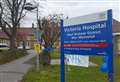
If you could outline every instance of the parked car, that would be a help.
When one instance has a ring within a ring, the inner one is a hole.
[[[4,43],[0,43],[0,51],[8,50],[9,48],[8,44]]]

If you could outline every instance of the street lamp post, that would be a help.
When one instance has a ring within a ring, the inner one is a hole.
[[[27,3],[24,8],[26,10],[31,11],[35,9],[36,9],[37,14],[36,12],[37,25],[36,34],[35,33],[37,40],[38,44],[39,42],[39,36],[40,38],[39,34],[38,21],[38,4],[37,6],[33,6],[33,4],[29,3]],[[37,55],[36,62],[36,67],[37,65],[36,70],[39,71],[39,55]],[[39,54],[39,53],[38,52],[38,54]]]

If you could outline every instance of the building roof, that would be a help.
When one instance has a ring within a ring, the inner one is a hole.
[[[20,36],[21,35],[22,37],[23,34],[27,36],[33,35],[32,34],[32,28],[27,28],[21,27],[23,28],[19,28],[18,31],[18,35],[16,36]],[[8,39],[7,35],[1,30],[0,31],[0,38],[7,39]]]
[[[0,38],[7,39],[8,39],[7,35],[1,30],[0,31]]]
[[[22,33],[28,36],[32,34],[32,28],[19,28],[18,31],[20,33]]]
[[[120,22],[114,19],[113,20],[113,33],[120,33]]]

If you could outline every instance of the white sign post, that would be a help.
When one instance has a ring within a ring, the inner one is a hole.
[[[88,67],[89,65],[89,56],[77,55],[65,55],[66,60],[66,64],[69,65],[80,66],[84,67]]]

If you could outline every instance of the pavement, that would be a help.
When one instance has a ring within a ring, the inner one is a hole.
[[[36,56],[35,52],[33,50],[29,50],[28,53],[30,54],[26,56],[19,59],[13,61],[9,63],[2,65],[0,65],[0,82],[21,82],[19,81],[23,79],[21,78],[25,75],[23,74],[26,74],[30,67],[31,69],[32,65],[30,64],[23,63],[25,62]]]

